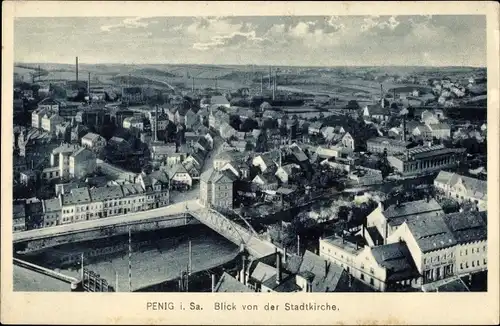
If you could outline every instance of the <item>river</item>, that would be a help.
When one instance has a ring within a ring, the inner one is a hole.
[[[132,234],[132,253],[131,258],[132,290],[134,291],[178,277],[181,271],[187,269],[189,258],[189,242],[191,242],[192,254],[192,272],[214,268],[231,260],[238,254],[239,248],[228,240],[202,225],[190,226]],[[118,285],[118,292],[129,292],[129,278],[128,235],[62,245],[18,258],[58,271],[69,276],[79,278],[80,261],[82,252],[84,257],[84,267],[100,275],[112,286]],[[36,280],[30,284],[26,284],[30,279],[14,271],[14,281],[19,283],[14,287],[26,291],[43,291]],[[53,291],[52,286],[44,291]]]

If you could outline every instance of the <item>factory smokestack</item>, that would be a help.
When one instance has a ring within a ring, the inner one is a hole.
[[[156,143],[158,140],[158,124],[159,116],[158,105],[156,105],[155,110],[155,122],[154,139]]]
[[[89,71],[88,76],[88,91],[89,101],[91,101],[91,90],[90,86],[91,82],[91,74]]]
[[[79,68],[78,57],[76,57],[76,83],[78,88],[79,73],[78,70]]]
[[[271,89],[271,85],[272,73],[272,67],[269,67],[269,73],[268,84],[268,88]]]

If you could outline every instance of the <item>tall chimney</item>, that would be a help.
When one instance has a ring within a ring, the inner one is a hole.
[[[274,84],[274,88],[277,93],[277,82],[278,74],[277,76],[278,72],[278,69],[275,69],[275,73]]]
[[[383,88],[382,84],[380,84],[381,96],[381,104],[380,104],[383,109],[385,105],[383,93]]]
[[[215,288],[216,284],[215,279],[215,275],[213,274],[211,274],[211,288],[212,292],[215,292]]]
[[[194,93],[195,87],[195,79],[193,75],[192,80],[192,93]]]
[[[78,64],[79,66],[78,61],[78,57],[76,57],[76,84],[78,89],[78,86],[79,74],[78,69],[79,68]]]
[[[263,93],[263,76],[261,73],[261,77],[260,90],[261,96]]]
[[[281,282],[282,278],[281,272],[282,268],[281,263],[281,254],[280,252],[276,252],[276,272],[277,274],[276,279],[276,283],[278,286]]]
[[[92,73],[88,72],[88,90],[89,100],[91,100],[91,95],[90,95],[91,93],[90,88],[91,74]]]
[[[268,84],[268,88],[271,89],[271,85],[272,71],[272,67],[269,67],[269,73]]]
[[[156,105],[155,108],[155,124],[154,139],[156,143],[158,140],[158,124],[159,116],[158,105]]]

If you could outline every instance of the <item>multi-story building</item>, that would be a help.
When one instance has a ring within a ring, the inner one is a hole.
[[[334,236],[320,239],[320,256],[345,269],[348,274],[374,289],[378,291],[389,291],[399,289],[406,287],[417,287],[421,285],[421,278],[405,243],[395,243],[371,247],[363,244],[359,239],[348,239]]]
[[[389,163],[394,167],[396,171],[405,176],[409,175],[424,174],[431,173],[435,171],[444,169],[456,166],[462,159],[465,151],[463,148],[447,148],[442,145],[435,146],[422,146],[410,149],[405,153],[388,156]]]
[[[444,171],[441,171],[434,181],[434,186],[438,189],[443,192],[444,195],[459,202],[469,202],[474,203],[474,205],[478,211],[483,211],[487,210],[487,182],[485,181]]]
[[[89,219],[94,219],[111,216],[124,214],[124,209],[123,204],[128,200],[124,196],[122,186],[118,185],[113,186],[108,186],[89,189],[91,198],[93,210],[90,214]]]
[[[453,234],[449,229],[445,222],[443,215],[435,216],[431,214],[423,216],[414,216],[404,221],[386,240],[390,243],[395,243],[404,241],[410,251],[417,269],[419,273],[423,276],[422,284],[434,282],[455,275],[456,265],[456,248],[457,242]]]
[[[169,168],[167,173],[169,177],[171,187],[178,188],[186,188],[188,189],[192,187],[193,178],[191,176],[184,166],[183,164],[179,163]]]
[[[85,148],[81,148],[73,152],[69,157],[69,177],[74,178],[80,178],[94,172],[96,168],[96,155],[91,151]]]
[[[390,206],[384,210],[382,204],[379,204],[367,217],[366,226],[367,232],[373,242],[378,245],[387,243],[387,239],[404,221],[414,217],[415,216],[431,216],[435,217],[444,215],[442,208],[435,199],[426,199],[403,203],[398,203]],[[376,239],[381,239],[380,243],[376,243]]]
[[[392,139],[384,137],[375,137],[367,140],[367,151],[371,153],[376,153],[383,154],[385,151],[389,155],[404,153],[406,152],[410,143],[404,141]]]
[[[55,198],[48,199],[42,201],[43,209],[43,227],[50,227],[55,226],[60,224],[62,210],[61,212],[61,199],[58,197]]]
[[[54,113],[47,112],[41,116],[41,129],[50,133],[56,133],[56,126],[61,123],[64,122],[64,118],[63,118],[58,115]]]
[[[170,187],[169,178],[165,172],[160,170],[161,171],[155,171],[148,175],[144,173],[138,175],[135,182],[141,185],[145,192],[144,196],[145,202],[144,209],[151,209],[166,206],[169,204],[169,191]]]
[[[205,206],[210,207],[215,207],[229,209],[233,208],[233,183],[236,179],[233,173],[227,170],[221,171],[217,171],[211,168],[203,173],[200,178],[200,203]]]
[[[61,104],[61,102],[55,99],[51,98],[46,98],[44,99],[38,103],[37,108],[40,110],[47,110],[52,112],[57,113],[59,112],[59,108]]]
[[[133,128],[141,131],[144,130],[144,122],[142,118],[134,117],[128,117],[123,120],[123,128],[125,129],[129,129]]]
[[[13,232],[18,232],[27,230],[26,229],[26,219],[25,202],[23,201],[24,202],[14,203],[13,206]]]
[[[66,224],[84,221],[89,219],[89,212],[90,214],[89,206],[91,203],[91,199],[90,194],[88,188],[77,188],[71,190],[69,194],[61,194],[60,196],[62,213],[61,218],[60,224]]]
[[[461,212],[444,215],[445,222],[456,240],[455,253],[456,260],[455,265],[455,272],[458,276],[487,270],[487,217],[486,212]]]
[[[97,134],[89,132],[81,139],[81,145],[95,152],[99,152],[100,151],[105,147],[107,143],[104,137],[101,136]]]

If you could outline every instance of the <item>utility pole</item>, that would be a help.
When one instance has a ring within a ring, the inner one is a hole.
[[[192,271],[192,244],[190,240],[189,243],[189,250],[188,248],[189,254],[189,260],[188,271],[188,275],[191,275]]]
[[[81,270],[80,272],[81,276],[82,284],[83,286],[84,270],[84,254],[82,251],[81,256]]]
[[[132,250],[131,233],[131,229],[129,226],[129,241],[128,239],[129,247],[128,249],[129,253],[129,262],[128,266],[129,270],[128,277],[129,275],[129,292],[132,292],[132,271],[131,260]]]

